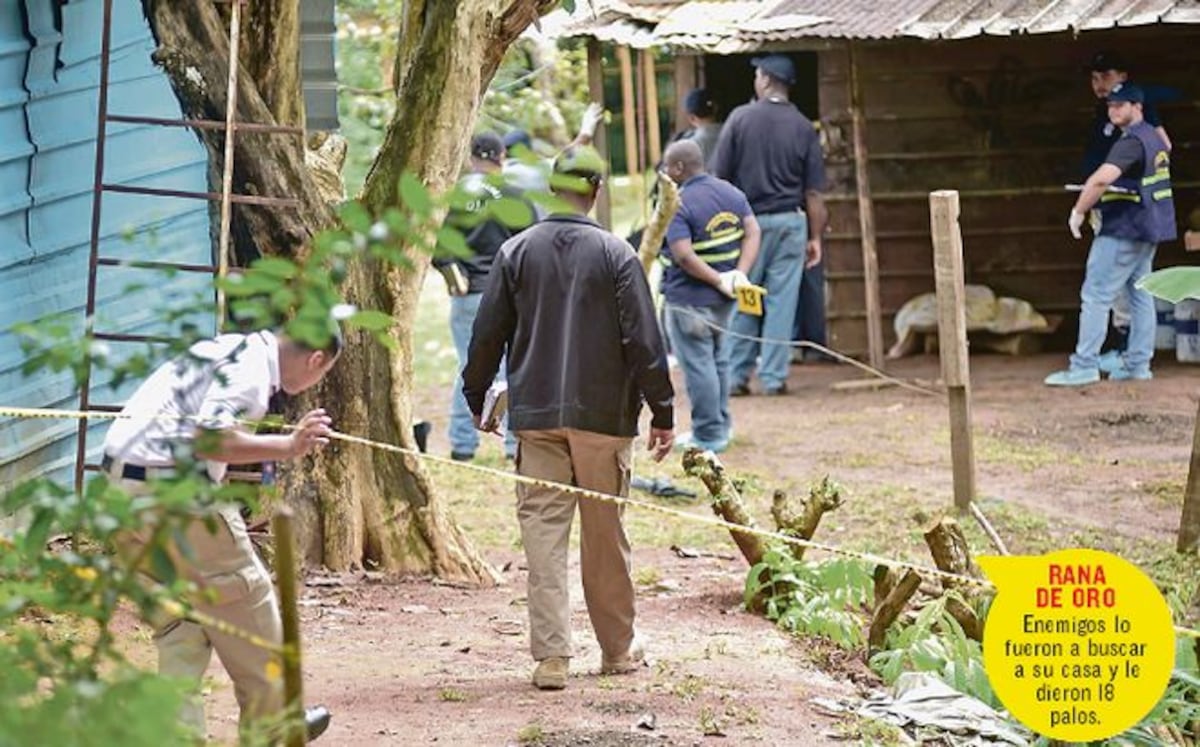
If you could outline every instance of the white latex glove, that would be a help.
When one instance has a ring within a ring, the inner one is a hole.
[[[599,103],[593,102],[589,104],[582,117],[579,134],[593,139],[598,125],[603,120],[604,109]]]
[[[1087,219],[1086,215],[1077,211],[1072,208],[1068,221],[1068,226],[1072,236],[1076,239],[1082,239],[1082,226]]]
[[[746,275],[740,270],[735,269],[720,273],[720,291],[731,298],[735,298],[737,289],[751,284]]]

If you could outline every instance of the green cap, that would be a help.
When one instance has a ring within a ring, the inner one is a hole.
[[[554,171],[557,173],[604,176],[607,168],[604,160],[596,149],[589,145],[574,145],[567,148],[558,155],[554,162]]]
[[[580,178],[578,179],[551,179],[552,186],[579,192],[586,192],[597,185],[606,173],[606,165],[604,160],[596,149],[589,145],[573,145],[562,151],[554,160],[553,169],[554,174]]]

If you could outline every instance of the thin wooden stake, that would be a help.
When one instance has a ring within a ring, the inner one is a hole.
[[[652,48],[648,48],[641,51],[641,58],[643,70],[645,95],[643,103],[646,111],[648,154],[647,167],[660,162],[662,152],[661,143],[660,122],[658,106],[658,94],[655,55]]]
[[[970,505],[970,512],[998,552],[1002,555],[1009,555],[1010,553],[1003,540],[985,515],[976,503],[973,500]]]
[[[238,52],[240,44],[240,24],[241,2],[233,2],[231,6],[229,53],[229,72],[227,86],[224,155],[222,182],[222,194],[218,248],[217,331],[224,330],[226,315],[226,297],[219,283],[227,277],[229,262],[229,250],[231,223],[231,206],[236,124],[238,68]]]
[[[1196,553],[1200,548],[1200,409],[1198,409],[1194,431],[1193,444],[1188,475],[1184,495],[1184,499],[1177,544],[1177,551],[1181,553]],[[1200,650],[1200,642],[1198,642],[1198,650]]]
[[[887,630],[903,611],[911,597],[915,594],[921,583],[920,575],[912,569],[908,569],[900,581],[893,586],[881,604],[875,609],[868,636],[869,651],[872,653],[882,649],[886,641]]]
[[[869,176],[869,159],[861,87],[854,42],[848,42],[851,90],[851,108],[857,194],[862,250],[868,341],[868,361],[872,367],[882,370],[885,365],[884,352],[874,209]]]
[[[589,99],[604,107],[603,64],[601,43],[594,38],[590,38],[587,45]],[[597,221],[604,227],[611,230],[612,222],[610,187],[607,186],[599,191],[596,206]],[[597,127],[593,141],[594,146],[611,169],[611,163],[608,126],[602,119]]]
[[[953,480],[955,507],[962,512],[968,511],[975,494],[975,474],[971,427],[968,351],[967,347],[962,238],[958,221],[960,213],[958,191],[943,190],[930,193],[931,228],[934,253],[935,282],[938,310],[939,346],[943,377],[948,389]]]
[[[304,718],[303,692],[301,666],[301,653],[297,596],[298,570],[295,551],[294,516],[292,509],[285,505],[278,508],[272,520],[272,524],[275,541],[275,563],[282,621],[283,645],[283,674],[286,711],[289,715],[286,742],[287,747],[303,747],[307,739]]]

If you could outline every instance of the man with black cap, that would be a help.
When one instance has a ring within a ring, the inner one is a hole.
[[[520,475],[626,497],[630,485],[632,445],[643,400],[652,412],[647,447],[657,461],[670,452],[673,442],[673,390],[650,291],[639,259],[630,246],[587,217],[601,187],[606,164],[593,147],[578,145],[568,148],[555,159],[551,188],[572,210],[553,214],[505,243],[495,258],[472,334],[463,390],[478,425],[486,394],[503,356],[507,353],[509,425],[519,439],[516,468]],[[631,553],[622,522],[623,506],[566,492],[549,485],[518,485],[517,512],[528,569],[527,603],[530,620],[530,650],[537,663],[531,680],[541,690],[565,688],[572,654],[567,553],[577,503],[581,523],[580,564],[585,601],[601,653],[601,673],[612,674],[634,671],[644,658],[644,646],[635,634],[635,595],[630,573]]]
[[[710,165],[712,173],[743,190],[763,231],[760,250],[749,276],[750,283],[766,287],[763,318],[738,313],[733,330],[744,337],[735,338],[732,355],[731,394],[749,394],[749,379],[758,358],[758,374],[764,394],[784,394],[790,358],[790,347],[803,271],[821,262],[822,236],[828,217],[821,192],[824,186],[824,164],[818,136],[811,122],[789,101],[788,94],[797,77],[792,60],[784,55],[776,54],[754,59],[756,101],[734,109],[725,123]],[[761,337],[780,341],[760,344],[748,337]]]
[[[1110,309],[1122,289],[1128,293],[1131,319],[1128,344],[1119,366],[1109,374],[1111,380],[1151,380],[1150,362],[1154,351],[1155,313],[1152,295],[1136,287],[1139,280],[1150,272],[1157,244],[1177,237],[1170,176],[1168,146],[1143,116],[1144,93],[1138,86],[1127,82],[1114,84],[1106,99],[1109,118],[1123,133],[1103,162],[1088,178],[1070,214],[1067,227],[1078,240],[1089,210],[1098,205],[1101,216],[1099,231],[1091,244],[1081,296],[1081,309],[1078,341],[1068,369],[1047,375],[1045,383],[1052,386],[1082,386],[1100,381],[1099,353],[1106,333]]]
[[[448,225],[461,231],[472,257],[435,257],[432,264],[445,275],[451,298],[450,324],[460,370],[465,365],[472,326],[482,298],[483,288],[494,258],[501,245],[520,228],[508,225],[489,214],[488,204],[503,197],[519,197],[520,192],[498,176],[505,160],[505,147],[500,137],[492,132],[482,132],[473,137],[470,147],[470,169],[460,182],[458,190],[459,199],[454,200],[446,221]],[[452,459],[467,462],[474,458],[480,440],[462,392],[459,377],[452,393],[449,433]],[[513,458],[516,448],[515,436],[508,434],[505,446],[506,455]]]
[[[1089,136],[1082,165],[1081,175],[1085,179],[1104,163],[1111,148],[1122,136],[1121,130],[1109,120],[1106,98],[1116,84],[1129,82],[1128,68],[1120,54],[1114,51],[1106,50],[1095,53],[1089,65],[1091,88],[1097,100],[1095,112],[1089,131]],[[1160,119],[1156,104],[1165,92],[1170,99],[1172,91],[1156,88],[1144,88],[1143,117],[1145,122],[1155,129],[1167,148],[1171,150],[1171,141]]]

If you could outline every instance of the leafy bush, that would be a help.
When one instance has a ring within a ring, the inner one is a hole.
[[[866,642],[863,635],[864,617],[861,611],[871,597],[873,583],[865,564],[857,561],[839,559],[822,562],[797,560],[784,549],[773,547],[766,552],[762,561],[751,568],[747,578],[744,595],[747,608],[761,607],[768,618],[790,632],[823,637],[845,648],[860,647]]]

